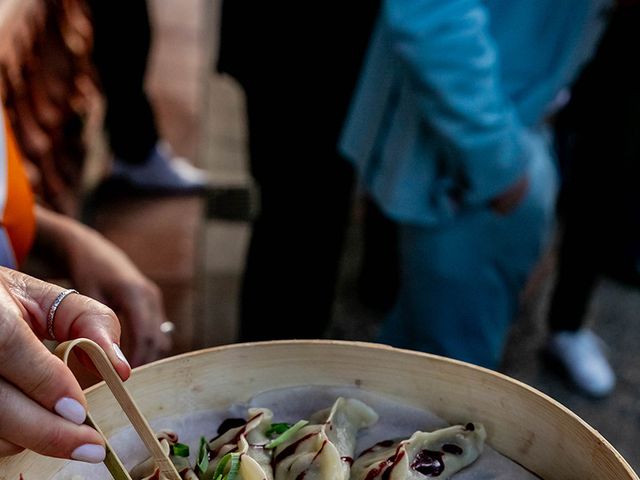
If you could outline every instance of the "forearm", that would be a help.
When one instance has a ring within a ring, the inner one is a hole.
[[[75,220],[69,218],[40,206],[35,207],[37,229],[34,245],[32,252],[36,258],[46,261],[47,267],[52,267],[62,271],[65,275],[69,275],[69,262],[71,254],[69,249],[72,249],[77,243],[82,241],[83,234],[82,229],[77,226]]]
[[[82,293],[107,305],[115,311],[125,326],[126,337],[130,350],[132,365],[138,365],[159,358],[170,346],[170,339],[161,331],[160,326],[166,319],[160,289],[140,271],[132,261],[120,248],[96,231],[71,218],[60,215],[39,207],[36,214],[38,222],[38,245],[41,254],[48,254],[48,262],[56,258],[61,264],[74,287]]]
[[[93,255],[102,252],[105,248],[109,248],[109,258],[115,260],[125,256],[121,251],[98,232],[70,217],[49,210],[41,206],[36,206],[37,233],[33,253],[39,258],[45,260],[47,264],[63,270],[64,275],[74,276],[74,266],[89,254]]]

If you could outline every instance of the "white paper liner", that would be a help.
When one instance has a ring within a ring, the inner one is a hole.
[[[378,413],[379,421],[371,427],[361,431],[358,437],[356,454],[380,441],[396,438],[407,438],[417,430],[430,431],[449,425],[431,412],[405,405],[377,394],[353,387],[334,387],[305,386],[292,388],[276,389],[258,394],[246,403],[233,405],[226,411],[203,411],[157,419],[149,422],[153,430],[169,429],[178,433],[181,442],[190,445],[192,465],[199,443],[200,437],[213,438],[221,422],[227,418],[245,418],[247,407],[265,407],[274,411],[274,422],[285,422],[294,423],[298,420],[308,418],[312,413],[331,406],[338,396],[356,398],[366,403]],[[477,461],[451,478],[457,480],[529,480],[538,478],[516,463],[487,446]],[[111,443],[128,470],[149,456],[134,430],[130,427],[119,432],[110,438]],[[54,478],[62,480],[112,480],[104,465],[89,465],[71,461]],[[467,421],[472,422],[477,420],[470,417]],[[492,442],[489,436],[487,442]]]

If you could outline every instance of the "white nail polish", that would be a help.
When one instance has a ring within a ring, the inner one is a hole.
[[[91,463],[98,463],[102,462],[105,458],[106,454],[105,448],[103,446],[95,444],[85,444],[79,447],[78,447],[72,452],[71,457],[74,460],[86,462]]]
[[[118,344],[114,343],[113,344],[113,348],[117,357],[131,368],[129,363],[125,356],[124,355]]]
[[[83,424],[86,418],[86,409],[76,400],[71,398],[65,397],[57,401],[54,407],[55,412],[62,417],[78,425]]]

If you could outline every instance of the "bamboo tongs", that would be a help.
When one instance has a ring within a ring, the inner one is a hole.
[[[66,363],[72,350],[77,347],[83,350],[90,358],[143,442],[160,471],[161,480],[181,480],[180,476],[172,462],[164,452],[157,438],[113,367],[103,349],[96,343],[88,339],[78,339],[62,343],[55,349],[55,354]],[[102,435],[105,441],[106,453],[104,463],[115,480],[132,480],[116,453],[109,443],[106,437],[88,413],[85,423],[94,428]]]

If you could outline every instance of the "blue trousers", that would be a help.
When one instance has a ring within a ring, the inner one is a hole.
[[[552,229],[557,188],[557,172],[547,152],[538,152],[529,165],[530,187],[523,201],[509,214],[501,216],[488,208],[477,208],[463,212],[452,222],[436,227],[399,225],[400,271],[400,287],[396,303],[382,327],[377,341],[395,346],[432,353],[469,362],[494,369],[498,368],[510,325],[515,316],[520,292],[549,238]]]

